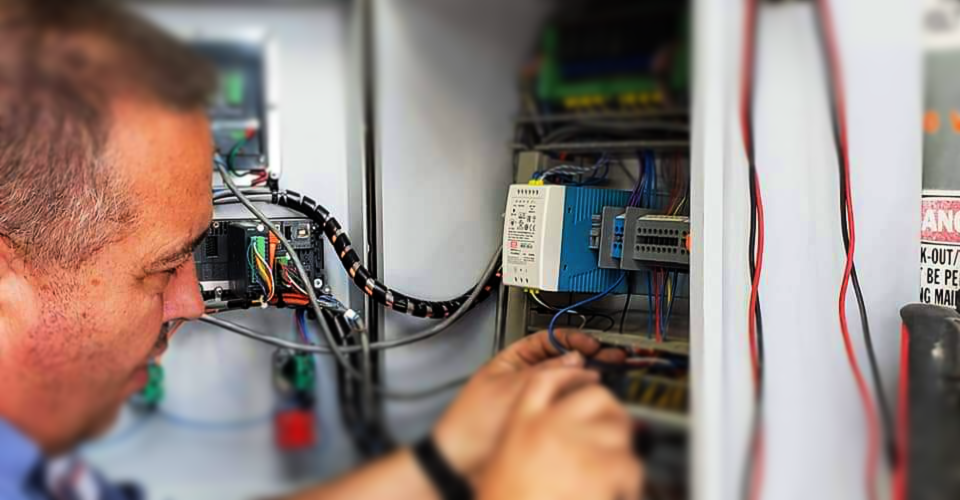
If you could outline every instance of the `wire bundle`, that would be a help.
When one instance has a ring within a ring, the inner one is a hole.
[[[875,405],[852,344],[846,314],[846,297],[848,288],[852,281],[857,301],[864,339],[883,423],[889,462],[893,465],[896,460],[896,450],[893,437],[893,426],[886,402],[870,334],[868,318],[854,260],[856,238],[846,117],[844,88],[835,32],[829,7],[825,0],[816,0],[817,24],[828,80],[828,93],[831,112],[831,123],[839,170],[841,234],[846,254],[845,266],[839,294],[838,311],[841,332],[846,355],[855,380],[867,420],[868,430],[867,491],[870,499],[878,498],[876,488],[876,474],[880,450],[881,432]]]
[[[755,91],[757,16],[758,7],[757,0],[747,0],[745,11],[740,104],[741,135],[748,164],[748,175],[750,206],[750,224],[748,250],[749,275],[751,284],[748,309],[748,337],[755,402],[750,441],[747,452],[747,463],[745,468],[744,497],[752,499],[759,498],[762,486],[764,446],[762,418],[762,406],[764,355],[762,318],[759,287],[762,270],[764,239],[764,221],[760,179],[756,166],[753,114]]]
[[[533,180],[548,180],[554,183],[581,186],[594,185],[599,183],[606,179],[609,172],[609,159],[607,154],[603,154],[596,163],[591,166],[564,164],[553,167],[543,171],[535,172],[532,177]],[[587,179],[583,179],[583,176],[590,175]]]
[[[236,159],[238,155],[249,142],[257,133],[256,129],[251,128],[244,131],[243,135],[231,148],[226,157],[225,162],[229,173],[234,176],[240,178],[252,175],[254,177],[248,180],[251,186],[265,185],[269,178],[268,172],[265,168],[246,172],[241,172],[236,169]]]

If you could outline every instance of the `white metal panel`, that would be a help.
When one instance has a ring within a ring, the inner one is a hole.
[[[382,182],[382,249],[384,282],[400,291],[429,299],[442,299],[460,295],[474,284],[494,251],[499,247],[507,190],[512,180],[511,156],[507,146],[512,137],[511,118],[519,108],[515,77],[532,48],[542,10],[541,2],[418,0],[401,2],[377,1],[377,47],[378,149]],[[473,372],[492,352],[495,300],[489,300],[459,324],[432,340],[386,353],[387,385],[400,389],[426,387]],[[389,402],[387,409],[392,431],[399,439],[414,439],[427,431],[452,394],[416,402]],[[385,325],[387,338],[401,337],[427,326],[431,320],[418,320],[387,311]]]

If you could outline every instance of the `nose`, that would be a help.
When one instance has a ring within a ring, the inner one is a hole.
[[[170,281],[164,294],[163,300],[164,304],[163,321],[184,320],[191,320],[199,318],[204,312],[204,303],[200,293],[196,270],[193,262],[188,262],[179,268]]]

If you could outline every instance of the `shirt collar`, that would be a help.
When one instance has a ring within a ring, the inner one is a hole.
[[[0,482],[5,480],[26,481],[41,462],[42,456],[39,448],[23,434],[0,417]]]

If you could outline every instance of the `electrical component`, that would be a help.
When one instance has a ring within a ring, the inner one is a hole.
[[[279,349],[274,354],[273,361],[275,386],[280,404],[274,419],[275,438],[278,448],[285,451],[299,450],[313,447],[317,440],[315,425],[316,419],[314,408],[316,400],[316,367],[315,358],[312,354],[295,352],[287,349]]]
[[[596,216],[607,206],[625,206],[630,195],[629,191],[554,185],[513,185],[510,189],[505,215],[503,238],[504,284],[548,291],[595,293],[603,291],[620,278],[620,271],[601,269],[598,265],[599,252],[594,239]],[[624,293],[625,285],[619,288],[612,293]]]
[[[290,256],[264,225],[255,219],[214,220],[204,241],[193,253],[203,297],[209,309],[230,309],[270,303],[279,306],[303,306],[307,300],[304,288],[309,286],[321,292],[325,284],[322,234],[309,218],[283,218],[274,221],[296,250],[307,271],[310,281],[305,284],[292,266]]]
[[[686,269],[689,265],[691,239],[689,218],[685,216],[677,216],[653,214],[651,209],[631,207],[604,207],[599,222],[594,221],[595,230],[599,232],[599,267],[606,269],[620,269],[630,271],[648,270],[650,266]]]
[[[237,40],[196,40],[190,45],[214,65],[218,73],[220,86],[208,107],[215,147],[226,159],[228,169],[236,178],[238,185],[261,185],[279,178],[279,163],[276,153],[269,145],[278,143],[276,136],[278,127],[272,125],[276,120],[267,92],[267,51],[263,41]]]
[[[132,396],[129,401],[132,406],[138,410],[152,412],[158,408],[164,397],[164,383],[163,385],[164,374],[162,366],[156,363],[152,362],[147,366],[148,374],[148,380],[142,389]]]
[[[633,219],[635,229],[628,235],[624,235],[625,249],[623,253],[626,261],[655,262],[660,265],[678,265],[689,266],[690,246],[690,227],[689,218],[685,216],[653,215],[644,215]],[[628,208],[627,217],[632,212]]]

